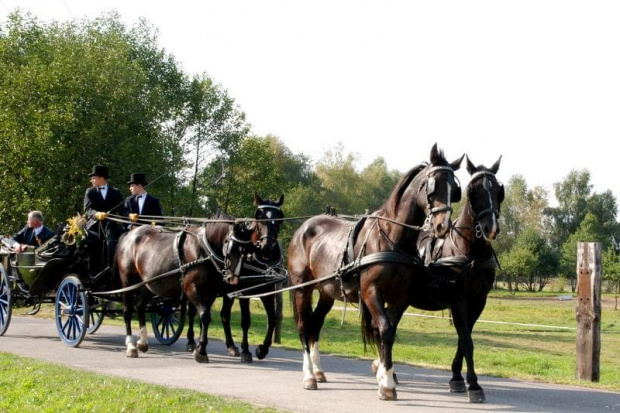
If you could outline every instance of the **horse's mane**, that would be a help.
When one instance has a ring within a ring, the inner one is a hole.
[[[427,165],[426,163],[423,163],[413,168],[402,176],[397,184],[392,191],[386,202],[384,204],[380,211],[390,211],[391,215],[395,215],[400,201],[404,193],[409,186],[413,180]]]
[[[398,207],[404,193],[411,183],[420,173],[424,169],[430,165],[427,163],[422,163],[409,171],[403,175],[393,190],[390,196],[381,210],[385,211],[389,211],[392,215],[396,215]],[[442,150],[438,150],[435,155],[431,157],[431,164],[435,166],[439,165],[444,166],[449,165],[449,162],[446,158]]]

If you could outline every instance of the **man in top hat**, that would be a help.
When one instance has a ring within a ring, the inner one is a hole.
[[[27,222],[25,227],[11,238],[18,243],[15,249],[18,253],[25,250],[28,247],[37,247],[55,235],[53,231],[43,224],[43,214],[39,211],[35,210],[28,213]]]
[[[108,260],[107,265],[111,265],[118,240],[124,229],[122,225],[116,222],[107,219],[107,214],[113,214],[127,216],[127,213],[124,207],[124,199],[120,191],[108,184],[109,175],[107,166],[102,165],[95,165],[89,175],[92,187],[86,190],[84,201],[84,212],[87,219],[86,229],[91,233],[97,234],[99,239],[104,239],[107,245],[107,256]],[[94,253],[91,258],[95,257],[98,253]]]
[[[148,184],[144,173],[132,173],[129,182],[128,180],[129,189],[132,195],[125,200],[125,209],[127,210],[132,221],[137,221],[142,216],[159,217],[163,216],[161,204],[159,199],[147,193],[146,188],[145,188]]]

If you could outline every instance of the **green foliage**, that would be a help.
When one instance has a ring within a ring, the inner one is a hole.
[[[560,274],[569,279],[576,279],[577,255],[577,244],[581,242],[602,242],[604,241],[599,220],[592,213],[588,212],[585,216],[577,230],[571,234],[562,246],[560,261]]]
[[[173,59],[157,49],[152,29],[143,23],[129,31],[121,22],[118,15],[111,14],[92,21],[42,24],[29,15],[14,13],[3,26],[0,38],[0,125],[1,132],[0,185],[4,193],[0,201],[0,214],[4,217],[0,232],[11,232],[17,228],[9,228],[12,222],[21,222],[27,211],[34,208],[44,210],[49,222],[60,223],[82,209],[83,193],[88,184],[87,174],[93,164],[107,164],[114,183],[119,187],[132,172],[141,171],[153,176],[169,175],[168,183],[175,182],[175,171],[179,169],[179,154],[171,149],[169,137],[164,132],[161,125],[171,118],[174,108],[180,104],[178,92],[185,80]]]

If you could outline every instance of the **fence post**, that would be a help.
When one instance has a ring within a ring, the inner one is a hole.
[[[576,310],[577,326],[577,349],[576,378],[580,380],[599,381],[600,374],[601,326],[601,243],[578,243],[577,250],[577,306]]]

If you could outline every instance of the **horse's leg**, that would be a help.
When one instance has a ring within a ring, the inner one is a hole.
[[[241,345],[241,362],[251,363],[253,361],[251,352],[249,351],[248,332],[251,325],[250,304],[248,299],[240,299],[239,303],[241,311],[241,324],[243,335]]]
[[[384,307],[384,301],[374,292],[374,288],[369,287],[363,296],[363,300],[372,319],[377,329],[373,329],[373,334],[379,334],[380,340],[380,345],[379,352],[380,360],[376,375],[379,386],[378,393],[381,400],[396,400],[397,396],[392,356],[392,349],[396,334],[397,325],[404,312],[407,307],[407,303],[405,302],[396,306],[391,306],[387,311]]]
[[[333,306],[335,300],[325,294],[321,293],[315,309],[312,314],[312,318],[310,326],[311,330],[310,337],[310,361],[312,364],[312,368],[313,374],[317,382],[326,382],[327,380],[323,369],[321,365],[319,346],[320,333],[327,315]]]
[[[237,357],[240,355],[238,347],[236,347],[232,336],[231,327],[231,310],[235,299],[227,297],[227,294],[224,294],[222,298],[223,298],[222,307],[220,312],[220,316],[223,328],[225,335],[225,341],[227,349],[227,355],[233,357]]]
[[[273,296],[262,297],[261,300],[267,316],[267,331],[263,343],[256,348],[255,353],[258,359],[261,360],[265,358],[269,352],[269,349],[272,343],[273,338],[273,334],[275,330],[278,320],[276,312],[276,295],[271,295]]]
[[[141,293],[136,305],[136,309],[138,316],[139,325],[140,333],[139,338],[136,345],[138,350],[142,352],[148,352],[148,333],[146,327],[146,309],[148,301],[150,294],[144,289]]]
[[[215,295],[207,297],[205,300],[201,300],[199,304],[196,308],[201,321],[201,329],[198,347],[195,349],[194,354],[195,360],[200,363],[208,363],[209,359],[206,350],[208,342],[208,327],[211,321],[210,309],[216,297]]]
[[[193,352],[196,347],[194,336],[194,324],[196,313],[197,312],[195,307],[189,300],[187,304],[188,306],[187,310],[188,320],[187,340],[186,349],[189,352]]]
[[[480,312],[477,309],[472,311],[467,304],[464,299],[459,299],[452,308],[452,312],[454,323],[458,336],[458,347],[452,367],[453,377],[450,383],[450,388],[459,389],[459,375],[461,380],[462,361],[464,357],[467,364],[467,373],[468,393],[470,402],[475,403],[483,403],[485,400],[484,390],[479,386],[477,376],[475,372],[473,355],[474,351],[474,347],[471,334],[473,329],[473,324],[478,317]]]
[[[310,360],[310,342],[312,311],[312,291],[311,287],[293,291],[293,304],[295,308],[295,316],[303,351],[303,387],[307,390],[317,390],[317,381],[313,374],[312,364]]]
[[[126,351],[126,356],[130,358],[138,358],[138,351],[135,344],[132,334],[131,322],[132,322],[134,292],[125,292],[123,295],[123,316],[125,324],[126,330],[126,338],[125,343],[127,348]]]

